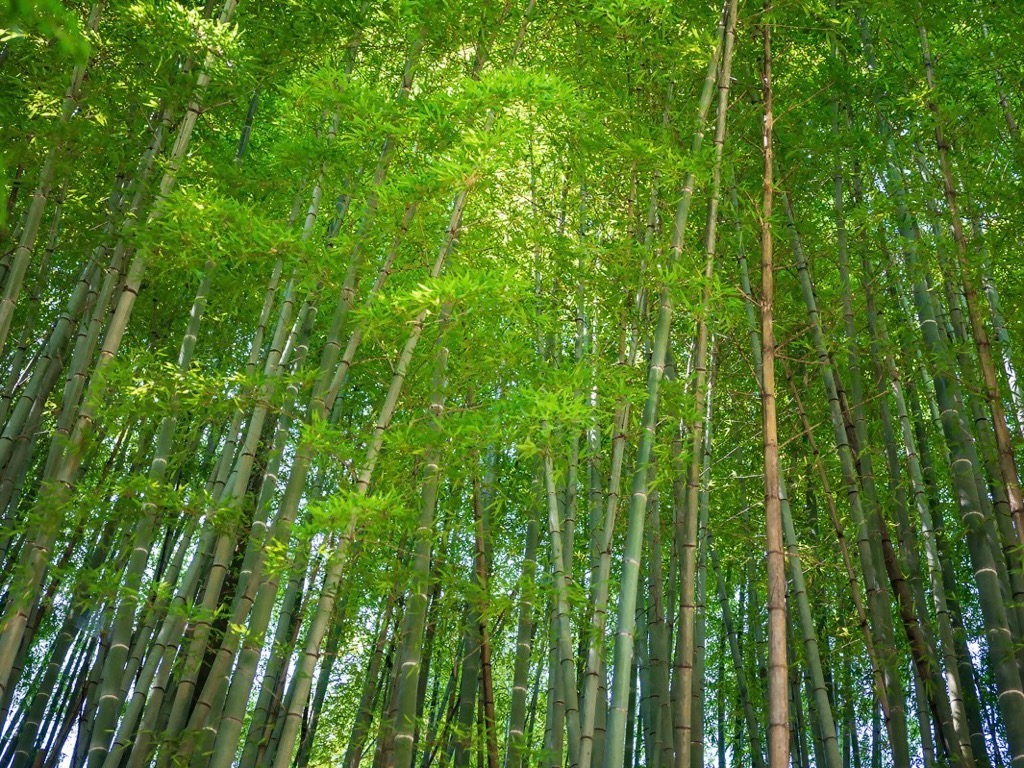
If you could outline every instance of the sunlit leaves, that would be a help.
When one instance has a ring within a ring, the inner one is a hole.
[[[159,40],[160,44],[152,50],[154,54],[161,57],[186,55],[200,65],[212,76],[222,76],[238,65],[238,28],[230,24],[221,24],[215,13],[212,17],[205,17],[202,8],[189,7],[177,2],[140,2],[131,3],[128,9],[129,15],[135,22],[149,30],[153,40]]]
[[[60,0],[8,0],[0,11],[0,42],[6,43],[30,35],[37,35],[45,39],[56,38],[62,54],[77,63],[84,63],[90,52],[90,45],[76,15],[68,10]]]

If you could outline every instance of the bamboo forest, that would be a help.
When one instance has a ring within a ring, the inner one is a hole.
[[[1024,768],[1024,3],[1012,0],[4,0],[0,23],[0,767],[36,768]]]

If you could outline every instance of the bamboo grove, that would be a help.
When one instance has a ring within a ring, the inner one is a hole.
[[[335,765],[354,768],[1024,768],[1024,502],[1019,465],[1024,445],[1024,139],[1024,7],[957,0],[725,0],[721,2],[510,0],[182,0],[4,3],[0,48],[0,766],[283,768]]]

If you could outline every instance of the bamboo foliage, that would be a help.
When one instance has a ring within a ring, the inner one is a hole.
[[[1021,263],[1020,26],[1011,8],[885,0],[872,4],[654,4],[637,0],[574,7],[524,0],[495,3],[142,3],[17,3],[0,13],[0,163],[4,188],[0,237],[0,765],[108,768],[300,768],[338,763],[348,768],[784,768],[983,768],[1024,765],[1024,504],[1021,493]],[[755,238],[761,269],[747,270]]]

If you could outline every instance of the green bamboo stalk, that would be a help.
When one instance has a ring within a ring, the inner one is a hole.
[[[43,669],[30,705],[18,730],[11,765],[21,768],[30,765],[39,752],[38,734],[41,726],[45,724],[43,719],[55,688],[62,675],[62,671],[73,647],[78,641],[88,617],[83,609],[90,597],[90,586],[85,582],[79,581],[74,588],[75,594],[72,598],[73,609],[67,613],[51,650],[49,662]],[[108,554],[108,548],[101,542],[92,548],[86,568],[92,570],[101,567]]]
[[[582,704],[581,727],[580,768],[590,768],[596,756],[604,757],[605,743],[597,739],[598,721],[603,710],[606,716],[606,698],[602,696],[599,701],[599,691],[604,688],[606,679],[601,670],[606,663],[602,650],[607,620],[614,526],[621,495],[621,479],[626,440],[626,428],[630,415],[630,403],[624,399],[617,405],[613,421],[613,434],[608,485],[603,523],[597,524],[598,506],[594,507],[594,551],[590,579],[590,602],[592,606],[586,664],[581,695]],[[651,246],[657,224],[657,200],[659,175],[656,170],[652,178],[648,221],[642,235],[645,248]],[[635,334],[631,345],[626,342],[627,327],[623,325],[617,363],[631,365],[635,363],[639,349],[639,336]],[[635,303],[641,317],[646,319],[642,285],[635,295]],[[673,89],[669,85],[662,121],[663,128],[667,128],[669,121],[669,105]],[[593,452],[595,458],[598,452],[595,438]],[[592,482],[596,490],[599,485],[595,477]],[[627,738],[627,746],[631,748],[631,743]]]
[[[968,762],[974,760],[958,668],[945,587],[942,575],[943,565],[940,560],[923,472],[907,407],[902,380],[892,355],[888,351],[889,338],[885,316],[876,309],[866,253],[862,253],[862,289],[866,298],[869,325],[873,340],[873,356],[881,361],[880,381],[888,378],[896,409],[913,498],[913,502],[921,521],[926,566],[945,669],[945,686],[948,692],[951,713],[960,751]],[[979,757],[987,762],[983,752]],[[918,602],[923,603],[923,598],[915,598]],[[922,606],[917,613],[922,614]]]
[[[396,768],[412,768],[419,687],[423,654],[423,637],[426,621],[434,523],[440,479],[438,448],[432,444],[426,453],[421,495],[421,512],[414,539],[413,570],[402,630],[403,646],[398,664],[399,676],[398,706],[394,722],[394,749],[388,766]],[[444,413],[444,382],[448,353],[447,348],[439,339],[432,400],[429,409],[432,420],[432,438],[436,439],[440,432],[440,422]]]
[[[347,553],[355,536],[358,524],[358,515],[353,514],[330,560],[313,618],[308,630],[305,646],[293,682],[295,693],[292,705],[286,713],[279,750],[275,759],[275,768],[284,768],[291,761],[303,709],[310,692],[313,672],[320,655],[320,649],[334,605]],[[398,402],[413,353],[423,332],[427,311],[418,314],[394,369],[394,375],[376,421],[358,478],[355,491],[358,496],[366,496],[373,474],[383,444],[384,437]],[[431,276],[436,279],[443,267],[445,258],[451,250],[465,203],[466,192],[460,194],[461,205],[457,205],[452,214],[454,226],[449,228],[448,236],[441,248]],[[231,747],[229,742],[223,748]]]
[[[347,551],[357,531],[358,515],[353,515],[331,559],[312,622],[308,630],[306,644],[294,682],[296,696],[284,719],[280,748],[275,759],[275,768],[283,768],[291,759],[303,706],[309,694],[312,672],[319,655],[319,648],[324,636],[327,620],[332,610]],[[389,425],[402,390],[410,361],[421,336],[428,313],[425,309],[418,314],[395,366],[395,373],[376,422],[364,462],[356,483],[356,493],[361,496],[367,494],[386,431]],[[456,196],[446,231],[430,274],[430,279],[436,279],[442,272],[447,258],[453,250],[461,227],[464,210],[475,179],[468,179],[464,188]],[[530,9],[521,24],[519,36],[511,54],[513,59],[521,47]],[[482,130],[488,133],[493,127],[498,113],[490,110]]]
[[[167,735],[172,738],[186,728],[196,732],[202,728],[217,692],[218,670],[212,670],[196,701],[194,695],[211,636],[212,619],[216,612],[235,547],[234,531],[218,532],[213,548],[213,556],[203,589],[198,620],[194,623],[181,677],[178,682],[167,725]],[[238,505],[247,491],[265,421],[281,369],[280,363],[292,326],[295,292],[293,279],[286,289],[279,311],[278,319],[264,367],[264,382],[261,386],[261,404],[254,409],[246,429],[246,435],[220,499],[221,504]],[[179,745],[179,755],[182,760],[189,760],[197,740],[191,739]],[[165,751],[161,756],[161,765],[165,765],[170,755]],[[223,654],[217,658],[223,666]],[[225,641],[232,641],[230,633]]]
[[[995,480],[1000,474],[997,444],[991,421],[977,398],[963,392],[961,396],[962,406],[970,410],[970,418],[976,428],[977,438],[971,445],[979,470],[983,468],[985,473],[975,473],[979,497],[985,510],[986,522],[994,546],[1001,546],[1001,553],[997,550],[996,561],[1000,568],[1000,578],[1012,597],[1013,609],[1008,614],[1011,630],[1017,639],[1024,635],[1024,564],[1013,522],[1011,501],[1006,488]],[[960,290],[954,287],[951,275],[953,269],[940,246],[937,250],[939,264],[944,275],[943,286],[946,297],[947,312],[939,298],[935,299],[935,310],[946,322],[956,361],[960,368],[960,375],[966,378],[976,376],[978,372],[971,358],[965,351],[971,344],[961,308]],[[1024,655],[1018,652],[1018,666],[1024,665]]]
[[[28,301],[27,315],[21,327],[21,332],[10,360],[7,365],[9,373],[2,392],[0,392],[0,423],[6,423],[10,406],[16,390],[32,366],[25,367],[30,341],[34,339],[45,280],[50,274],[50,264],[61,234],[61,221],[64,211],[67,187],[66,180],[55,197],[47,242],[37,268]]]
[[[53,384],[48,387],[43,383],[49,380],[55,383],[62,367],[65,347],[73,332],[79,317],[89,304],[93,283],[98,272],[96,259],[91,259],[82,271],[70,295],[64,310],[58,317],[43,349],[36,359],[31,376],[16,399],[12,397],[9,401],[13,403],[0,438],[0,465],[4,468],[5,476],[11,472],[11,457],[17,440],[27,431],[25,427],[32,409],[39,400],[45,398]]]
[[[469,601],[465,609],[465,621],[463,646],[465,654],[462,660],[458,694],[456,704],[457,717],[453,722],[453,731],[451,749],[451,765],[455,768],[469,768],[472,754],[473,731],[477,706],[480,677],[480,651],[481,645],[479,609],[474,601]]]
[[[811,612],[791,509],[784,485],[780,483],[784,536],[790,569],[790,598],[797,606],[796,619],[799,626],[804,650],[810,704],[818,738],[822,743],[821,763],[826,766],[841,768],[841,762],[832,707],[825,679],[817,635]]]
[[[990,311],[994,337],[999,345],[1005,375],[1013,407],[1012,415],[1016,418],[1019,436],[1024,409],[1024,390],[1012,358],[1010,337],[1002,311],[998,290],[990,274],[984,272],[982,276],[982,286]],[[975,216],[972,220],[972,229],[974,240],[983,241],[983,231],[980,223]]]
[[[581,721],[580,768],[590,768],[598,748],[596,741],[599,710],[599,690],[604,679],[601,669],[604,662],[601,646],[604,637],[606,624],[615,519],[619,504],[622,468],[626,439],[626,426],[629,416],[629,404],[625,401],[617,408],[613,424],[614,432],[604,519],[600,531],[598,565],[596,572],[591,578],[591,602],[592,607],[586,669],[584,675],[582,698],[583,706]]]
[[[698,549],[700,553],[697,568],[695,634],[694,688],[692,694],[694,719],[692,755],[693,768],[703,768],[705,743],[704,724],[706,685],[705,680],[706,659],[707,571],[710,506],[712,386],[713,372],[709,372],[704,437],[702,452],[701,487],[699,497],[699,532]],[[710,356],[712,363],[717,363],[719,356],[718,340],[714,339]]]
[[[554,624],[556,636],[559,684],[563,689],[568,741],[569,767],[576,768],[579,762],[580,722],[575,660],[572,646],[568,589],[563,548],[564,540],[563,522],[559,508],[552,456],[548,452],[543,459],[551,553],[551,562],[555,591]],[[547,433],[547,424],[542,424],[542,430]]]
[[[927,621],[927,613],[922,591],[918,589],[912,597],[913,588],[904,579],[902,566],[893,548],[884,516],[876,512],[875,526],[879,531],[884,563],[900,609],[900,613],[915,662],[915,691],[926,698],[936,719],[936,728],[946,736],[946,748],[957,763],[964,758],[958,739],[952,738],[952,716],[948,700],[941,692],[944,685],[939,673],[934,643]],[[851,369],[855,392],[855,432],[859,445],[864,446],[867,431],[864,421],[864,394],[861,390],[859,354],[857,350],[845,226],[842,171],[838,167],[834,179],[834,206],[837,225],[840,281],[842,289],[844,328],[851,350]],[[900,471],[895,452],[891,415],[884,397],[879,405],[890,483],[898,484]],[[926,720],[921,735],[925,762],[933,760]],[[906,518],[906,498],[897,484],[896,491],[897,518]],[[911,575],[918,573],[913,542],[906,549]],[[876,316],[869,286],[865,284],[868,305],[869,325]],[[881,378],[878,368],[881,351],[873,340],[871,349],[877,377]],[[871,473],[869,457],[865,455],[859,462],[862,473]],[[860,200],[862,196],[859,177],[854,179],[855,199]],[[928,696],[920,681],[927,681]]]
[[[957,494],[960,515],[966,531],[968,548],[979,592],[979,598],[997,686],[1000,692],[999,701],[1009,735],[1012,731],[1011,749],[1015,755],[1024,749],[1024,726],[1018,728],[1017,723],[1024,723],[1024,695],[1013,651],[1006,606],[1003,601],[997,568],[974,475],[977,457],[972,457],[969,448],[972,441],[956,403],[956,382],[939,369],[934,379],[935,393],[940,409],[941,426],[950,450],[952,482]],[[916,280],[913,289],[914,302],[925,348],[938,359],[945,359],[945,346],[941,340],[927,288],[923,280]],[[916,263],[916,234],[909,214],[903,201],[902,187],[891,171],[888,180],[897,197],[897,219],[905,248],[904,255],[911,267]]]
[[[653,750],[648,760],[652,768],[671,764],[674,752],[672,740],[672,710],[669,695],[669,628],[666,620],[665,595],[662,559],[660,497],[658,490],[654,486],[649,497],[645,530],[648,552],[647,583],[647,645],[649,650],[648,675],[650,691],[648,699],[652,716],[650,726],[654,735]],[[652,461],[652,487],[657,474]]]
[[[606,768],[623,768],[628,697],[633,650],[636,601],[648,486],[648,468],[655,440],[660,384],[664,373],[673,312],[671,293],[667,285],[662,285],[659,290],[659,303],[651,359],[648,368],[647,393],[641,424],[640,438],[634,468],[620,588],[620,598],[614,651],[613,678],[605,753]],[[703,140],[705,119],[712,98],[727,18],[724,8],[718,30],[718,40],[708,68],[700,99],[692,151],[698,152]],[[686,225],[696,177],[690,171],[685,179],[682,195],[677,206],[666,272],[678,263],[683,247]]]
[[[288,656],[284,651],[298,630],[301,622],[300,605],[302,598],[304,571],[295,568],[290,576],[282,599],[278,622],[272,641],[272,652],[265,671],[256,704],[253,711],[239,764],[245,768],[253,768],[262,760],[273,729],[272,712],[284,681]],[[334,632],[340,634],[340,620]]]
[[[241,727],[240,716],[236,731],[231,722],[226,724],[240,704],[231,698],[227,677],[232,662],[243,640],[236,631],[225,634],[207,673],[206,682],[193,705],[187,728],[194,732],[202,730],[202,737],[196,736],[180,754],[183,759],[213,735],[210,720],[219,711],[221,718],[216,728],[218,737],[227,730],[237,742]],[[245,621],[257,591],[263,552],[262,547],[266,537],[270,495],[275,487],[277,466],[290,420],[286,412],[280,420],[275,441],[280,441],[280,448],[269,462],[237,577],[230,612],[230,624],[240,625]],[[269,403],[291,350],[295,350],[295,364],[300,365],[305,356],[311,316],[309,300],[305,302],[286,336],[287,320],[290,316],[291,293],[290,289],[283,305],[277,331],[268,355],[261,401]],[[237,460],[232,495],[237,500],[249,484],[256,453],[268,410],[264,404],[253,411],[242,453]],[[249,671],[243,660],[236,666],[235,679],[245,679]],[[309,239],[311,228],[308,219],[302,238]],[[291,386],[287,396],[290,401],[298,392]],[[252,638],[246,638],[245,643],[256,644]],[[214,760],[223,759],[217,751]],[[245,688],[247,703],[249,689]]]
[[[99,768],[105,760],[123,702],[121,694],[121,679],[128,657],[141,582],[150,557],[157,510],[153,503],[144,501],[141,520],[136,528],[131,555],[122,581],[125,593],[120,602],[113,621],[111,642],[101,674],[99,700],[89,747],[87,763],[88,768]],[[179,370],[186,373],[191,365],[200,323],[206,307],[214,264],[207,262],[203,277],[194,297],[188,326],[182,339],[177,362]],[[159,483],[164,479],[177,425],[177,401],[172,401],[169,414],[161,421],[154,454],[148,475],[150,482]]]
[[[83,445],[93,426],[93,407],[83,407],[80,412],[63,462],[57,475],[44,491],[42,504],[49,509],[59,509],[69,494],[81,462]],[[124,333],[145,269],[145,261],[136,256],[128,276],[127,282],[108,325],[107,332],[93,378],[102,379],[99,375],[116,353]],[[11,666],[26,629],[29,613],[22,599],[7,608],[2,624],[6,628],[0,639],[0,697],[5,694],[10,683]],[[29,595],[30,605],[43,579],[49,551],[54,535],[51,531],[34,535],[23,556],[24,568],[17,592]],[[181,123],[161,181],[154,211],[173,188],[193,130],[201,109],[198,101],[194,99]],[[238,0],[225,0],[218,23],[228,24]],[[210,82],[209,74],[202,70],[197,78],[195,90],[197,100]]]
[[[907,766],[909,762],[909,750],[906,727],[906,720],[891,624],[891,616],[887,593],[883,589],[876,569],[882,564],[876,562],[874,549],[870,539],[870,528],[878,526],[877,504],[872,502],[870,519],[865,509],[861,485],[858,481],[857,459],[849,442],[834,373],[818,318],[817,304],[806,261],[796,228],[792,204],[788,195],[783,194],[802,292],[811,322],[814,347],[820,363],[820,370],[830,408],[830,414],[845,485],[853,518],[858,530],[857,540],[863,577],[868,595],[867,606],[875,646],[884,676],[890,718],[888,722],[893,758],[898,766]]]
[[[4,352],[14,313],[31,258],[34,252],[47,203],[50,197],[57,168],[57,164],[64,150],[65,141],[64,130],[77,110],[81,87],[89,68],[89,62],[74,66],[71,80],[63,98],[58,126],[58,136],[47,152],[23,223],[18,244],[11,256],[9,269],[3,273],[4,291],[0,301],[0,356]],[[91,6],[85,28],[95,35],[105,2],[100,0]]]
[[[723,577],[721,565],[714,542],[713,533],[709,531],[707,542],[708,553],[712,571],[715,577],[724,631],[728,637],[738,695],[750,741],[751,756],[753,768],[764,768],[765,764],[760,725],[750,696],[745,667],[741,652],[738,635],[731,611],[726,581]]]
[[[119,764],[122,757],[132,742],[136,726],[142,717],[151,684],[156,680],[161,663],[168,669],[175,646],[170,644],[171,638],[180,635],[186,623],[183,616],[162,623],[151,644],[147,644],[144,664],[141,658],[142,649],[132,652],[129,661],[129,668],[133,664],[139,667],[138,676],[125,674],[122,678],[120,696],[125,703],[125,707],[104,763],[104,768],[113,768]],[[198,581],[198,561],[194,561],[195,567],[186,570],[179,583],[176,577],[192,538],[193,525],[187,525],[182,533],[172,566],[162,576],[163,583],[187,586]],[[152,618],[147,621],[147,625],[155,625],[160,615],[168,608],[158,603],[150,607]],[[128,698],[128,687],[133,679],[135,683],[132,697]],[[178,596],[183,593],[180,586]]]
[[[635,747],[636,740],[634,737],[636,732],[640,730],[637,726],[637,698],[639,667],[636,656],[634,656],[632,664],[627,705],[626,730],[625,728],[626,742],[624,752],[624,765],[631,768],[637,764],[635,755],[638,751]]]
[[[140,717],[138,735],[131,744],[131,749],[128,759],[128,768],[137,768],[147,759],[155,727],[163,709],[174,657],[177,653],[187,617],[183,608],[194,599],[217,538],[213,530],[203,530],[197,551],[191,562],[168,607],[156,642],[147,657],[144,673],[153,677],[152,694],[147,698],[146,685],[137,687],[118,732],[116,744],[127,749],[135,720]],[[207,493],[223,493],[241,424],[241,413],[237,412],[229,426],[220,457],[207,484]],[[255,371],[261,349],[263,336],[270,316],[280,271],[276,269],[265,296],[263,307],[251,345],[248,369],[251,375]],[[116,746],[107,757],[106,768],[114,768],[118,763]]]
[[[229,688],[217,728],[217,740],[228,745],[241,724],[259,659],[263,635],[270,620],[279,580],[274,574],[264,579],[262,574],[263,552],[260,537],[254,537],[247,552],[251,573],[247,581],[252,591],[248,589],[241,593],[241,601],[237,602],[233,612],[240,624],[249,612],[246,638],[239,654],[239,662]],[[264,538],[276,543],[286,540],[304,487],[312,456],[311,443],[303,443],[299,447],[277,518]],[[407,207],[402,227],[386,257],[370,296],[370,300],[379,292],[390,270],[399,245],[415,211],[414,204]],[[325,385],[322,375],[312,395],[311,406],[325,416],[329,415],[338,392],[334,386],[326,396],[320,395]],[[340,366],[350,365],[361,337],[361,329],[355,329]],[[234,651],[229,645],[221,655],[221,668],[225,673]],[[333,346],[329,340],[320,364],[323,372],[330,363],[329,349]],[[336,319],[330,338],[335,338],[341,332]],[[216,754],[226,757],[228,753],[214,750]]]
[[[788,685],[787,678],[789,644],[786,637],[787,611],[780,472],[775,386],[774,285],[774,255],[771,222],[774,198],[774,130],[771,35],[772,0],[765,0],[762,19],[763,54],[761,76],[764,116],[762,141],[764,160],[761,219],[762,296],[761,301],[761,394],[764,467],[768,594],[768,768],[787,768],[790,754]]]
[[[789,665],[789,672],[788,676],[789,688],[788,695],[789,699],[790,719],[789,727],[792,752],[792,757],[794,768],[811,768],[811,759],[808,748],[808,733],[810,729],[805,720],[800,687],[801,671],[800,666],[797,662],[795,651],[795,643],[790,635],[787,645]]]
[[[959,675],[964,708],[970,735],[970,744],[976,764],[987,768],[989,764],[988,747],[983,729],[981,711],[972,659],[966,645],[966,637],[960,612],[956,582],[943,533],[944,529],[940,503],[937,498],[935,476],[926,432],[920,410],[920,405],[911,381],[907,381],[907,395],[913,419],[913,433],[918,449],[922,479],[925,485],[929,515],[927,521],[931,530],[926,539],[932,541],[936,550],[935,557],[941,570],[940,576],[942,588],[946,599],[945,612],[952,638],[954,657],[949,662]]]
[[[330,413],[362,335],[358,329],[350,339],[344,359],[329,383],[327,379],[340,346],[336,343],[328,343],[321,361],[321,374],[313,396],[313,408],[325,414]],[[299,449],[283,504],[283,511],[274,537],[287,537],[312,456],[310,446],[302,445]],[[258,656],[258,646],[248,649],[245,669],[252,671],[237,677],[229,694],[235,703],[225,729],[222,725],[218,730],[218,742],[224,745],[230,744],[233,732],[240,727],[241,717]],[[340,338],[348,310],[354,297],[355,268],[360,258],[360,239],[357,244],[332,326],[330,339]],[[392,247],[371,293],[371,297],[379,291],[390,270],[401,236],[408,227],[416,208],[412,205],[407,207],[401,231]],[[400,102],[406,98],[411,87],[412,75],[422,44],[422,34],[416,40],[407,62],[398,98]],[[258,615],[268,618],[277,586],[275,578],[260,584]],[[375,189],[382,183],[394,149],[389,138],[378,162],[374,177]],[[457,224],[451,227],[439,257],[441,264],[454,242],[454,234],[458,228]],[[374,191],[363,217],[363,226],[367,226],[376,210],[376,195]],[[452,222],[460,222],[465,200],[464,193],[457,202]],[[417,320],[409,355],[419,337],[424,317]],[[213,750],[216,755],[227,755],[227,746]],[[266,620],[258,618],[255,622],[258,634]]]
[[[480,725],[486,748],[486,768],[498,768],[498,757],[491,644],[491,630],[488,624],[489,603],[488,599],[490,574],[488,534],[484,494],[479,478],[474,477],[473,502],[475,529],[475,582],[481,596],[480,604],[477,610],[478,629],[480,640]],[[565,621],[568,626],[568,616]]]
[[[935,140],[940,163],[943,191],[951,222],[953,236],[961,269],[963,292],[985,388],[985,397],[991,414],[998,454],[999,469],[1006,491],[1019,542],[1024,546],[1024,498],[995,370],[989,337],[978,303],[977,293],[968,262],[968,245],[959,210],[959,203],[949,155],[949,145],[945,139],[940,111],[931,94],[935,92],[934,63],[931,56],[928,39],[919,4],[917,25],[920,37],[928,91],[927,106],[935,117]],[[1024,760],[1023,744],[1010,750]]]
[[[527,695],[528,678],[533,647],[534,617],[535,613],[533,584],[536,576],[539,526],[536,516],[531,516],[527,522],[526,543],[520,584],[519,617],[517,630],[506,754],[504,768],[521,768],[525,761],[528,744],[526,737]]]
[[[720,70],[714,78],[717,88],[717,103],[714,137],[714,156],[704,241],[704,262],[702,295],[697,318],[696,349],[693,359],[694,375],[694,420],[689,426],[691,450],[686,483],[686,502],[682,525],[677,525],[677,550],[679,558],[680,585],[678,627],[679,653],[675,671],[677,680],[674,696],[675,732],[674,736],[676,768],[691,768],[695,763],[692,746],[694,730],[697,726],[693,707],[696,685],[694,677],[696,646],[696,580],[697,572],[700,505],[700,470],[705,448],[704,434],[707,416],[705,409],[708,387],[708,362],[709,328],[707,318],[710,308],[725,139],[731,70],[737,23],[737,2],[730,0],[725,11]]]

